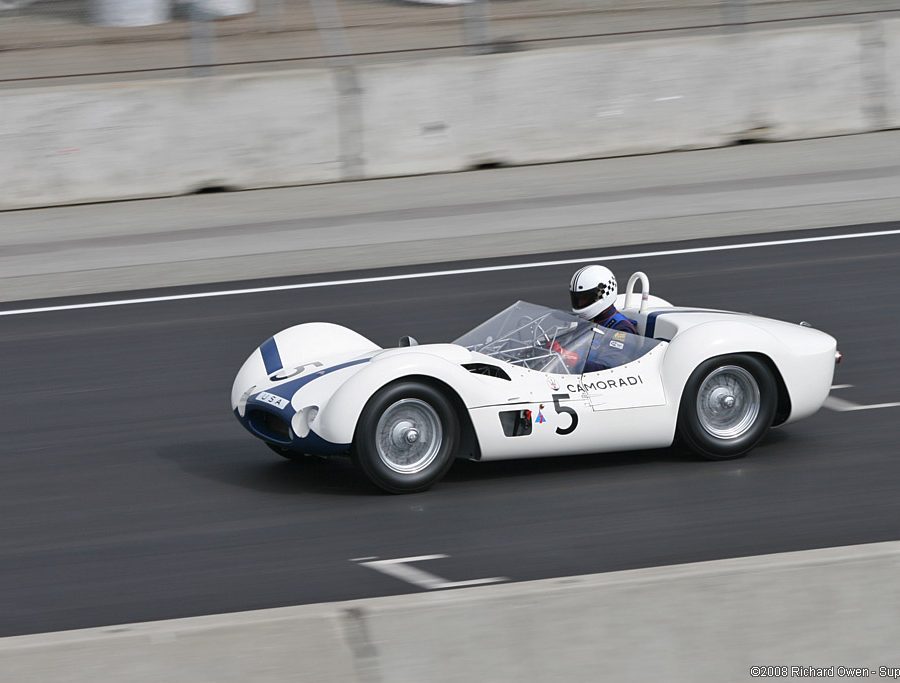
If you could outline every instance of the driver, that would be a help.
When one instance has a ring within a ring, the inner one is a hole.
[[[602,327],[637,335],[636,321],[625,316],[616,309],[615,302],[618,295],[617,282],[611,270],[604,266],[593,264],[579,269],[572,277],[569,288],[573,313]],[[594,339],[588,360],[594,358],[591,368],[585,367],[585,372],[611,367],[609,360],[602,361],[597,355],[606,355],[607,349],[602,354],[598,354],[600,341]],[[580,359],[579,354],[566,348],[555,340],[550,349],[560,354],[567,366],[574,367]],[[609,344],[612,349],[623,349],[624,335],[622,339],[614,338]]]
[[[615,303],[618,293],[616,279],[611,270],[604,266],[593,264],[582,268],[573,275],[569,288],[573,313],[591,321],[600,326],[637,335],[637,322],[625,316],[616,309]]]

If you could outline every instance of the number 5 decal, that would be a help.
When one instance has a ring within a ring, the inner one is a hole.
[[[556,433],[560,435],[566,435],[571,433],[576,429],[579,420],[577,412],[571,407],[561,405],[560,400],[567,399],[569,398],[569,394],[553,394],[552,396],[555,409],[558,414],[568,414],[571,418],[571,423],[567,428],[563,429],[559,427],[556,428]]]

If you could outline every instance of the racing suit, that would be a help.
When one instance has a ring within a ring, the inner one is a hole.
[[[618,364],[615,359],[619,355],[616,351],[624,349],[623,343],[626,339],[613,338],[608,344],[610,348],[605,348],[605,342],[598,338],[593,338],[584,369],[585,373],[610,368]],[[598,326],[635,335],[638,334],[635,320],[630,319],[618,311],[613,304],[591,321]],[[566,365],[571,368],[579,364],[582,355],[577,352],[570,350],[555,340],[551,346],[551,350],[559,353]]]
[[[618,311],[613,305],[602,312],[592,321],[600,326],[637,335],[637,322],[627,317]]]

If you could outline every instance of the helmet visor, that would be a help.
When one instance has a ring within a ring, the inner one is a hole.
[[[570,291],[572,308],[576,310],[584,309],[594,303],[598,300],[599,286],[588,290],[576,291]]]

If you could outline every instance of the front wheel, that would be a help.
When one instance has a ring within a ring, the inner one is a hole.
[[[451,403],[442,393],[429,385],[413,381],[405,381],[384,387],[371,398],[364,409],[357,426],[352,453],[354,460],[367,477],[377,486],[391,493],[411,493],[425,490],[440,480],[452,464],[459,433],[459,420]]]
[[[759,443],[772,424],[777,406],[777,385],[770,369],[759,359],[746,355],[730,355],[707,360],[692,373],[685,386],[679,411],[678,432],[683,441],[695,452],[708,460],[725,460],[743,456]]]

